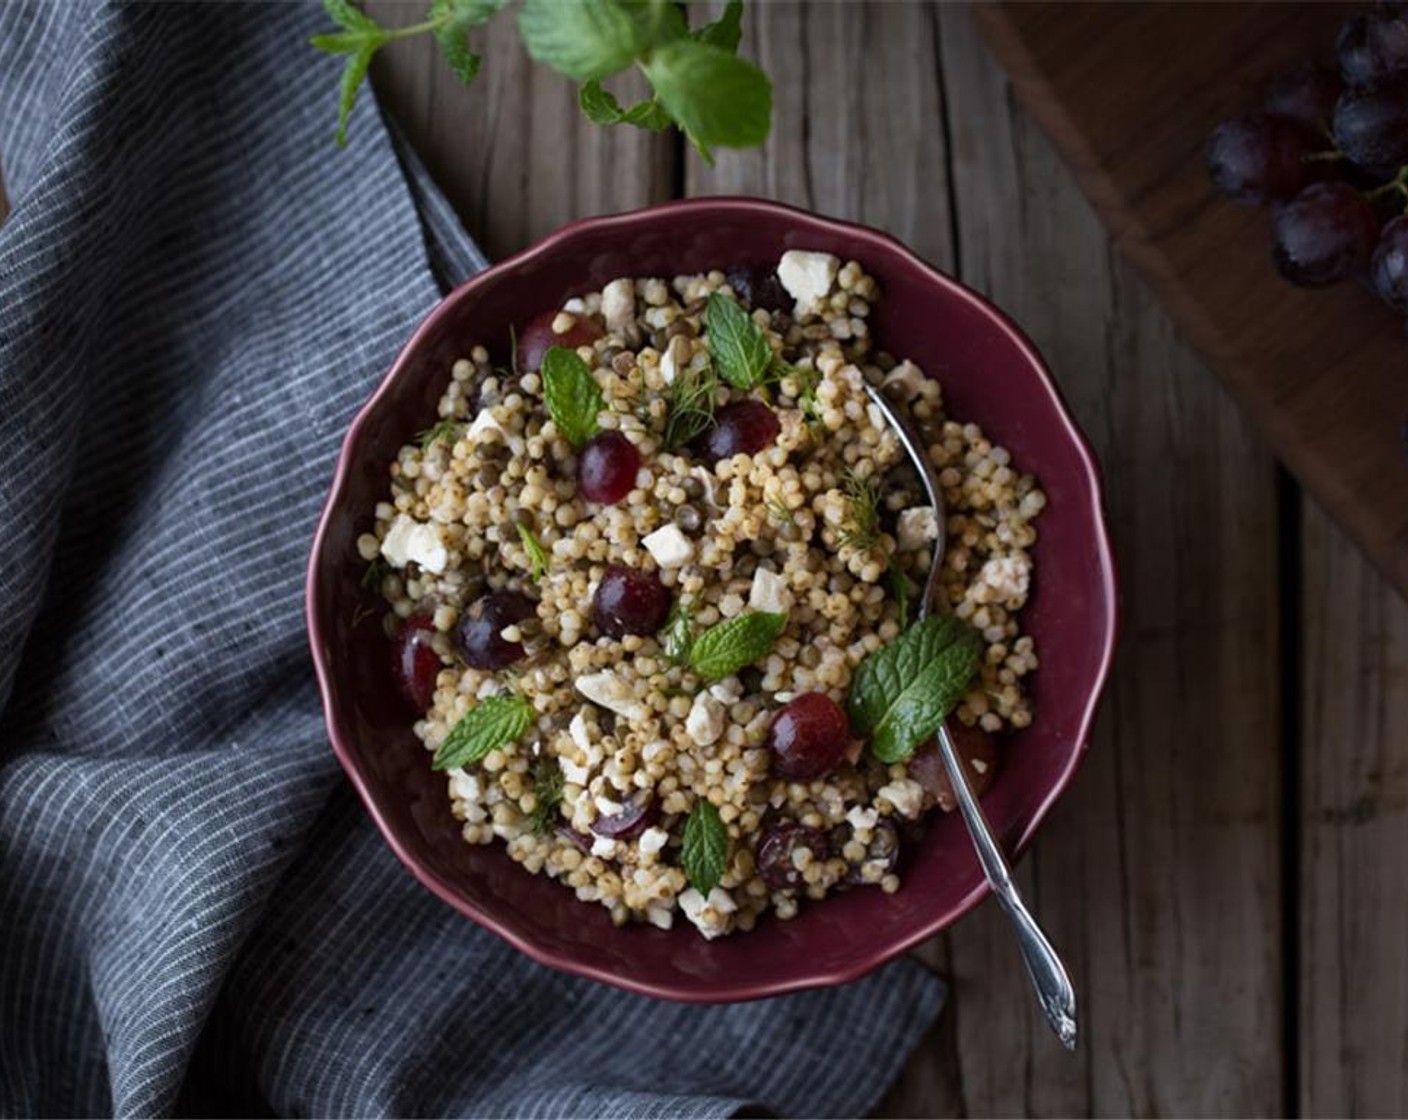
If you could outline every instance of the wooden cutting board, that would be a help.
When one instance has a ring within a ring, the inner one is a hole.
[[[1177,322],[1258,425],[1274,450],[1404,595],[1408,597],[1408,343],[1401,320],[1357,283],[1316,291],[1297,290],[1279,279],[1270,263],[1270,219],[1266,210],[1240,207],[1213,193],[1202,154],[1207,133],[1220,121],[1255,109],[1269,77],[1306,58],[1332,62],[1337,26],[1353,8],[1337,5],[1159,4],[1105,5],[1038,3],[979,7],[975,15],[1024,104],[1051,137],[1123,248],[1146,275]],[[1178,485],[1178,463],[1169,463],[1169,485]]]

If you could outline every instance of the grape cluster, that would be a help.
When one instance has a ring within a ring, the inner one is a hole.
[[[1353,16],[1342,25],[1337,42],[1338,71],[1312,63],[1301,64],[1272,82],[1259,112],[1218,125],[1208,140],[1208,169],[1215,188],[1237,201],[1273,207],[1273,261],[1280,274],[1298,286],[1319,287],[1350,277],[1366,278],[1380,297],[1402,314],[1408,314],[1408,47],[1408,4],[1392,3]]]

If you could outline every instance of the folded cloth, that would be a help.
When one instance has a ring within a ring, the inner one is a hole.
[[[324,734],[301,621],[301,572],[343,429],[414,325],[450,284],[485,263],[438,194],[363,97],[346,152],[329,143],[337,63],[306,48],[322,20],[313,6],[0,4],[0,152],[13,211],[0,233],[0,943],[0,1112],[9,1115],[178,1114],[715,1116],[751,1108],[820,1116],[869,1110],[939,1009],[940,982],[907,962],[846,988],[710,1009],[648,1000],[541,968],[446,907],[405,874],[370,825],[333,760]]]

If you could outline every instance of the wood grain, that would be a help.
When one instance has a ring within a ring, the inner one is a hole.
[[[1201,158],[1206,135],[1218,121],[1251,111],[1267,78],[1296,60],[1330,56],[1343,6],[1192,4],[1096,5],[1062,3],[982,7],[978,17],[1031,114],[1046,128],[1125,250],[1150,279],[1166,306],[1257,423],[1271,445],[1328,511],[1341,522],[1400,591],[1408,592],[1408,457],[1401,437],[1408,403],[1402,322],[1354,284],[1312,293],[1279,281],[1268,263],[1269,237],[1266,213],[1235,206],[1214,196]]]
[[[627,127],[607,129],[588,123],[577,110],[574,84],[529,60],[516,35],[511,16],[505,13],[474,33],[472,41],[486,61],[473,87],[464,87],[440,59],[434,43],[426,35],[394,43],[379,53],[371,71],[378,95],[404,130],[471,234],[492,260],[503,258],[575,218],[639,207],[674,196],[675,139]],[[388,0],[371,0],[367,10],[387,26],[401,26],[422,19],[425,4]],[[640,91],[641,82],[635,77],[615,88],[623,97]]]
[[[1308,502],[1304,514],[1303,799],[1300,1009],[1300,1109],[1304,1115],[1390,1116],[1408,1113],[1408,733],[1408,610],[1323,512]]]
[[[1103,464],[1123,591],[1123,640],[1088,762],[1023,869],[1023,879],[1056,944],[1070,956],[1083,1000],[1084,1049],[1074,1062],[1063,1055],[1036,1016],[1000,913],[990,906],[951,932],[964,1097],[971,1114],[1275,1114],[1285,1110],[1281,1053],[1280,767],[1275,481],[1269,455],[1107,238],[1045,139],[1016,107],[1007,82],[985,51],[966,12],[944,8],[942,61],[950,104],[959,254],[965,279],[1011,311],[1043,351]]]

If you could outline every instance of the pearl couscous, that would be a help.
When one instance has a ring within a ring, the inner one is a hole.
[[[414,731],[446,771],[449,805],[471,845],[501,840],[515,861],[608,908],[617,924],[639,919],[669,929],[680,913],[707,937],[752,928],[766,910],[789,919],[802,902],[851,885],[898,890],[903,848],[931,808],[952,809],[953,797],[932,744],[903,762],[881,763],[847,725],[846,692],[861,661],[901,635],[929,566],[939,525],[864,383],[880,384],[907,408],[928,440],[947,503],[947,543],[937,611],[963,619],[982,636],[978,670],[949,719],[977,791],[995,777],[994,735],[1031,722],[1023,679],[1038,666],[1032,640],[1019,632],[1043,492],[976,428],[945,414],[939,382],[876,348],[868,323],[878,286],[859,265],[819,253],[789,251],[776,268],[614,281],[524,325],[501,367],[481,344],[453,365],[436,422],[390,466],[390,492],[358,546],[385,601],[398,681],[419,712]],[[747,630],[743,645],[713,642],[739,657],[706,659],[704,634]]]

